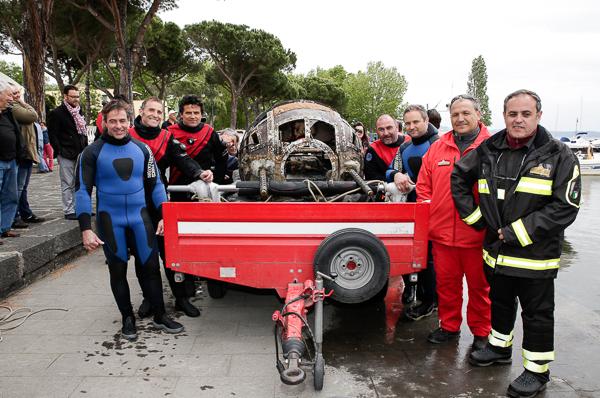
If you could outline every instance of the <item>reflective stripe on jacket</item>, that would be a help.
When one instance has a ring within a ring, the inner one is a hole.
[[[483,232],[466,225],[461,220],[460,216],[455,208],[450,187],[450,179],[454,164],[461,158],[460,151],[455,143],[452,131],[441,136],[436,142],[434,142],[423,157],[416,187],[417,195],[417,201],[423,201],[430,200],[429,239],[450,246],[470,248],[481,247],[483,239]],[[486,126],[479,123],[480,132],[476,139],[462,154],[462,158],[472,151],[490,136]]]
[[[565,228],[574,221],[578,212],[581,193],[581,181],[578,161],[568,146],[554,139],[543,127],[539,126],[532,146],[526,156],[515,181],[504,190],[497,189],[496,171],[500,154],[507,149],[501,147],[506,138],[506,130],[501,131],[483,143],[477,150],[462,158],[456,165],[452,174],[452,193],[458,211],[465,222],[482,229],[487,227],[483,255],[485,263],[500,274],[523,277],[540,278],[552,278],[556,276],[559,265]],[[471,189],[475,182],[478,187],[479,206],[477,205]],[[498,208],[498,201],[504,197],[502,216]],[[499,240],[498,229],[502,229],[504,241]]]

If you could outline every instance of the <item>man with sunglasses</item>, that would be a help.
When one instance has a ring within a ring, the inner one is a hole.
[[[490,329],[490,312],[489,287],[483,271],[481,254],[483,239],[483,233],[463,223],[452,199],[450,179],[454,164],[473,151],[490,135],[485,125],[480,121],[481,117],[479,103],[474,97],[467,95],[459,95],[452,99],[449,110],[453,130],[443,135],[431,145],[423,157],[416,187],[417,193],[417,201],[430,201],[429,239],[431,243],[435,269],[438,300],[439,327],[429,334],[428,341],[434,344],[441,344],[458,339],[462,322],[463,278],[466,278],[468,289],[467,322],[470,330],[474,336],[472,350],[484,348]]]
[[[551,136],[539,123],[542,114],[540,97],[530,90],[519,90],[508,95],[504,102],[504,116],[506,127],[456,164],[452,176],[452,188],[454,200],[463,220],[478,229],[486,229],[483,253],[485,271],[490,284],[491,312],[491,332],[485,348],[470,355],[469,362],[475,366],[510,363],[515,322],[519,301],[522,307],[524,372],[509,385],[507,393],[510,397],[533,397],[545,388],[549,378],[549,364],[554,358],[554,280],[557,276],[565,229],[574,221],[579,209],[581,186],[578,160],[568,147]],[[473,184],[478,184],[478,195],[473,195]]]

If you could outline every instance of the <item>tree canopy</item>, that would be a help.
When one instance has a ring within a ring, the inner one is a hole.
[[[237,124],[237,112],[239,100],[251,79],[266,76],[272,75],[279,71],[290,71],[295,66],[296,56],[292,51],[284,48],[281,42],[276,36],[259,29],[252,29],[245,25],[238,25],[213,21],[205,21],[200,23],[186,26],[185,30],[190,40],[193,44],[197,55],[202,59],[210,57],[223,80],[223,84],[228,88],[231,94],[231,112],[230,127],[235,128]]]
[[[482,55],[480,55],[473,59],[471,69],[467,83],[468,87],[468,93],[479,100],[481,111],[481,121],[488,127],[491,123],[491,112],[489,108],[489,98],[487,94],[487,71],[485,61]]]
[[[345,81],[344,88],[348,96],[348,104],[346,110],[346,117],[350,120],[359,120],[372,130],[374,129],[376,120],[380,115],[385,113],[397,117],[399,114],[404,95],[407,89],[407,82],[404,76],[399,73],[395,67],[386,68],[382,62],[370,62],[367,66],[366,72],[360,71],[358,73],[349,75]]]
[[[0,60],[0,71],[18,83],[23,85],[23,71],[20,66],[16,64],[11,62],[7,62],[3,60]]]

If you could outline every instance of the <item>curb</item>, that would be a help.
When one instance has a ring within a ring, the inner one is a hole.
[[[6,297],[11,293],[28,285],[55,270],[62,267],[84,253],[78,222],[56,218],[26,230],[20,230],[21,236],[17,238],[7,238],[3,240],[4,244],[1,248],[0,257],[0,300]]]

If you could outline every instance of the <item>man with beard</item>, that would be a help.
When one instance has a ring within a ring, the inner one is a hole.
[[[376,122],[376,132],[378,136],[377,140],[373,142],[366,152],[364,166],[364,172],[366,180],[386,180],[386,173],[393,161],[401,145],[404,141],[404,137],[400,133],[396,120],[389,115],[385,114],[379,117]]]
[[[59,172],[60,176],[62,195],[63,208],[65,219],[72,220],[76,219],[73,197],[74,193],[75,171],[75,165],[77,158],[86,146],[88,142],[86,124],[80,106],[80,96],[78,88],[72,85],[67,85],[64,89],[63,103],[48,114],[48,131],[51,144],[58,159],[60,166]]]
[[[170,333],[178,333],[184,330],[183,326],[166,315],[163,298],[156,235],[162,235],[164,229],[161,212],[162,203],[166,201],[166,193],[151,151],[146,145],[130,137],[129,131],[128,103],[114,99],[103,108],[104,123],[106,130],[98,140],[84,150],[78,161],[75,191],[76,211],[85,250],[91,251],[102,245],[109,271],[111,288],[123,320],[122,336],[132,340],[138,337],[127,278],[127,264],[130,252],[134,256],[136,273],[141,287],[154,309],[153,325]],[[92,200],[91,196],[94,185],[96,187],[98,236],[91,229]],[[155,229],[150,214],[150,209],[155,209],[159,220]]]
[[[156,97],[150,97],[142,103],[139,115],[134,121],[134,126],[129,129],[130,136],[146,144],[151,149],[160,172],[162,181],[166,181],[166,170],[170,167],[177,167],[187,177],[194,180],[201,179],[208,183],[212,181],[212,171],[204,170],[192,159],[186,153],[185,146],[175,139],[172,133],[159,127],[162,120],[163,112],[162,102]],[[186,296],[186,290],[193,289],[193,278],[186,278],[183,283],[176,283],[174,279],[174,272],[169,268],[163,267],[175,299],[175,308],[184,312],[187,316],[196,317],[200,315],[199,310],[191,304]],[[138,311],[138,315],[143,318],[152,314],[153,310],[149,300],[145,297]],[[165,265],[165,251],[164,240],[163,236],[158,236],[158,246],[163,265]],[[155,229],[160,219],[159,214],[155,211],[151,211]],[[191,282],[192,286],[188,286]]]

